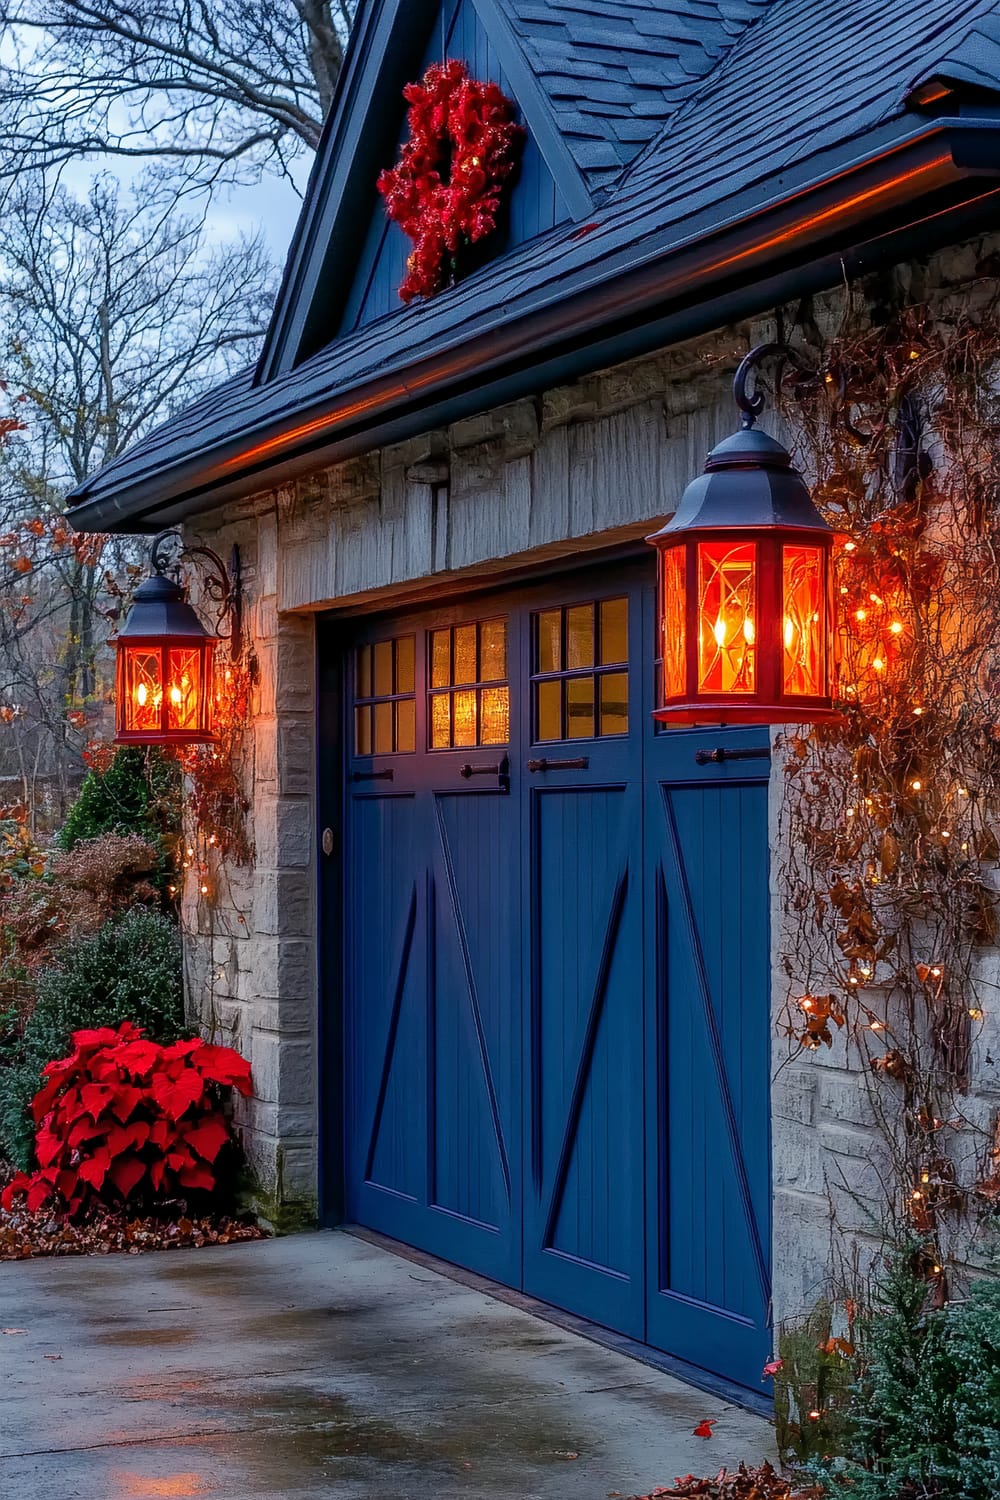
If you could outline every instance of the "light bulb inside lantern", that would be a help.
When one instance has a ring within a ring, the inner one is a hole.
[[[790,617],[785,616],[784,621],[783,636],[785,648],[790,649],[793,643],[795,631],[793,622]]]
[[[743,623],[743,633],[746,643],[751,646],[754,643],[755,635],[755,628],[752,618],[746,617]]]
[[[713,634],[718,646],[725,647],[727,633],[725,621],[720,614],[717,619],[713,627]]]
[[[182,700],[182,693],[180,687],[175,685],[171,689],[170,694],[171,702],[175,705],[179,705]]]

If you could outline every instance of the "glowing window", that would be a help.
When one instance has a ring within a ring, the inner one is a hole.
[[[507,620],[500,618],[465,623],[432,631],[429,638],[430,683],[429,689],[430,743],[432,750],[508,744],[510,733]]]
[[[408,635],[358,647],[355,654],[355,705],[354,712],[355,754],[362,755],[414,752],[416,745],[415,706],[415,636]]]
[[[568,739],[598,738],[627,734],[629,725],[628,658],[628,599],[621,597],[542,611],[534,616],[533,737],[536,743]]]

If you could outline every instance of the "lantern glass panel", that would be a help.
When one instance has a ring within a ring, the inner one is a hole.
[[[797,696],[822,696],[825,690],[824,633],[825,587],[825,551],[819,547],[796,544],[783,546],[782,576],[783,592],[783,681],[785,694]]]
[[[146,647],[125,647],[125,732],[136,733],[160,730],[161,725],[162,695],[162,659],[159,649]]]
[[[757,610],[757,545],[752,542],[720,541],[712,540],[698,543],[698,569],[699,691],[710,694],[752,694],[756,689],[755,643]]]
[[[685,584],[686,562],[686,550],[682,545],[664,550],[662,561],[662,646],[663,696],[667,699],[682,697],[686,690],[686,589]]]
[[[171,647],[167,652],[167,728],[171,731],[198,731],[201,727],[201,707],[203,690],[202,673],[202,646],[192,647]]]

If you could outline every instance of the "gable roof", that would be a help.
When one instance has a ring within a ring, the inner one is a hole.
[[[595,197],[657,133],[770,0],[469,0],[528,127],[572,216],[584,216],[593,208]],[[340,86],[324,134],[259,365],[258,378],[268,381],[323,348],[341,313],[330,291],[343,285],[355,268],[357,224],[370,213],[377,171],[394,159],[403,111],[402,88],[434,37],[446,34],[456,9],[455,0],[365,0],[358,12]]]
[[[998,180],[976,176],[986,168],[1000,174],[1000,121],[990,112],[930,119],[905,109],[913,85],[966,45],[977,27],[1000,14],[997,0],[799,0],[768,0],[760,15],[587,216],[518,249],[437,298],[405,308],[334,343],[301,364],[259,385],[248,371],[143,441],[78,489],[79,524],[105,526],[173,518],[263,484],[274,473],[291,473],[422,430],[461,411],[474,410],[720,322],[787,292],[793,273],[836,282],[850,247],[883,243],[887,254],[905,225],[923,221],[922,244],[949,230],[953,205],[996,195]]]

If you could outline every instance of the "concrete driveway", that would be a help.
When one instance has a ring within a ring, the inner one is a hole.
[[[513,1500],[603,1500],[611,1493],[633,1496],[690,1471],[702,1473],[774,1453],[767,1422],[495,1298],[349,1235],[327,1232],[216,1249],[4,1264],[0,1275],[0,1497],[4,1500],[142,1500],[165,1496],[366,1500],[443,1500],[449,1497],[509,1497]],[[718,1419],[711,1441],[692,1436],[702,1418]]]

